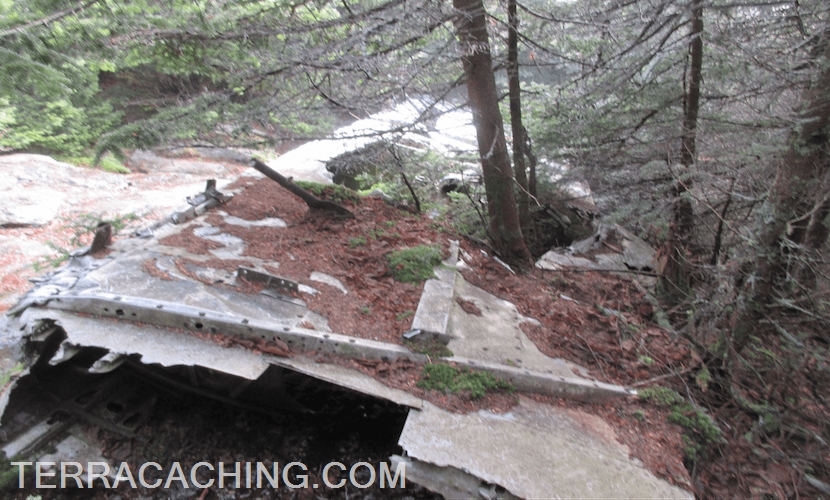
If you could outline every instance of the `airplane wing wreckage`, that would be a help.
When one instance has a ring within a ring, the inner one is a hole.
[[[280,267],[293,259],[290,248],[263,254],[241,236],[241,228],[278,236],[295,222],[268,215],[248,220],[233,213],[237,203],[255,202],[252,188],[266,186],[278,197],[293,197],[290,178],[277,187],[267,166],[255,163],[271,180],[251,170],[232,184],[209,181],[205,191],[188,199],[188,206],[130,237],[108,242],[106,227],[91,248],[77,249],[64,267],[39,278],[31,291],[1,320],[5,347],[15,357],[0,400],[0,446],[12,465],[3,472],[7,489],[46,492],[37,486],[119,488],[103,495],[150,495],[206,498],[203,489],[244,492],[248,487],[266,495],[288,495],[297,488],[321,497],[371,491],[373,497],[445,498],[662,497],[693,498],[691,494],[656,477],[628,454],[604,420],[577,410],[536,401],[534,393],[591,403],[630,397],[635,391],[576,375],[579,367],[542,355],[518,325],[530,321],[511,304],[467,283],[457,269],[467,265],[457,242],[441,242],[444,259],[424,285],[410,327],[396,343],[332,331],[325,315],[308,304],[322,290],[346,295],[356,293],[342,278],[309,267],[301,278],[280,276]],[[504,413],[483,409],[466,413],[449,412],[401,384],[387,384],[359,366],[376,367],[376,373],[435,364],[450,366],[462,373],[485,373],[515,388],[518,403]],[[333,211],[333,219],[361,218],[361,211],[328,202],[316,208],[310,197],[309,210]],[[452,355],[443,358],[412,347],[420,343],[444,346]],[[460,305],[472,302],[478,314],[469,314]]]

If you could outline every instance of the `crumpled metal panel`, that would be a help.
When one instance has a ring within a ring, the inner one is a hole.
[[[441,467],[453,467],[493,484],[500,485],[516,496],[531,498],[694,498],[692,494],[656,477],[635,459],[630,459],[627,447],[618,443],[613,430],[600,418],[579,411],[545,405],[521,396],[519,405],[507,413],[497,414],[484,410],[466,414],[448,413],[426,402],[421,411],[411,410],[399,441],[400,445],[409,457]]]

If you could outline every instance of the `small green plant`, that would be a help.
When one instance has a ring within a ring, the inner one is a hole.
[[[403,282],[413,283],[417,284],[434,276],[433,268],[441,262],[442,258],[440,249],[435,246],[420,245],[418,246],[404,249],[392,252],[386,256],[390,271],[394,279]]]
[[[406,319],[410,317],[415,313],[411,309],[397,315],[396,318],[397,321],[401,321]]]
[[[560,275],[554,275],[551,279],[550,284],[551,286],[558,287],[568,287],[569,283],[567,279]]]
[[[18,466],[12,466],[11,462],[20,460],[19,455],[9,460],[0,460],[0,491],[7,491],[18,487],[19,475],[19,470]]]
[[[57,268],[70,257],[69,251],[55,244],[52,241],[48,241],[44,244],[55,251],[58,255],[43,257],[31,265],[36,272],[39,272],[48,267]]]
[[[638,356],[638,361],[646,365],[651,365],[655,363],[654,359],[648,356],[640,355],[642,356]]]
[[[361,246],[366,245],[367,241],[365,237],[361,236],[357,236],[359,237],[354,237],[349,239],[349,244],[350,248],[354,248],[358,246]]]
[[[437,358],[445,358],[452,357],[454,354],[448,347],[435,337],[424,340],[405,340],[403,344],[413,352]]]
[[[639,409],[634,411],[633,415],[635,419],[639,421],[643,421],[645,418],[645,412]]]
[[[678,393],[668,388],[660,386],[654,386],[639,391],[637,396],[642,400],[650,402],[659,406],[669,406],[674,404],[681,403],[685,401]]]
[[[668,422],[677,424],[685,428],[688,432],[683,436],[683,440],[686,445],[684,449],[687,459],[694,462],[698,460],[704,456],[707,448],[711,445],[721,440],[721,431],[715,424],[711,417],[698,408],[694,407],[690,402],[671,389],[658,386],[639,391],[639,399],[661,406],[669,407],[672,411],[667,418]]]
[[[484,372],[479,372],[464,368],[456,368],[446,364],[428,364],[423,367],[422,378],[417,385],[424,389],[455,393],[468,390],[472,399],[478,399],[484,396],[487,391],[502,390],[512,393],[516,390],[511,384],[495,377],[491,374]]]
[[[371,314],[371,310],[369,306],[362,306],[360,309],[360,310],[363,315],[367,315],[367,316]]]
[[[446,221],[456,232],[481,239],[487,238],[487,210],[485,205],[482,201],[482,195],[477,192],[479,188],[468,186],[472,188],[472,192],[452,192],[448,193],[448,202],[446,210],[442,216],[442,220]]]
[[[387,228],[391,228],[395,226],[396,225],[396,221],[392,220],[389,220],[384,223]]]
[[[295,184],[318,197],[322,197],[334,202],[339,203],[345,200],[351,201],[356,203],[360,201],[360,196],[354,191],[344,186],[336,184],[326,184],[309,181],[297,180]]]
[[[11,379],[12,376],[20,373],[24,370],[24,366],[22,363],[18,363],[18,364],[6,371],[0,374],[0,388],[4,387]]]
[[[711,380],[711,375],[706,365],[704,364],[701,369],[696,376],[696,384],[700,387],[701,391],[706,392],[708,388],[708,385]]]
[[[117,216],[111,219],[107,219],[88,213],[83,213],[72,219],[64,218],[65,223],[63,227],[71,229],[74,233],[70,241],[70,247],[75,248],[81,247],[88,243],[100,223],[109,223],[112,228],[112,236],[114,236],[128,225],[132,221],[140,220],[141,216],[134,213],[130,213]],[[53,249],[58,255],[44,257],[31,265],[38,272],[48,267],[57,267],[67,260],[70,255],[71,251],[47,240],[46,245]]]

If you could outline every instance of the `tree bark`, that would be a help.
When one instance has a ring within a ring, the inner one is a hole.
[[[508,52],[507,71],[508,79],[510,116],[513,139],[512,143],[514,168],[516,180],[520,187],[518,195],[518,214],[521,227],[523,231],[527,231],[529,220],[529,208],[528,183],[524,157],[525,132],[522,122],[522,116],[518,56],[518,27],[519,21],[516,0],[508,0]]]
[[[818,78],[803,92],[796,126],[792,132],[788,150],[779,168],[767,200],[761,210],[757,235],[758,248],[753,274],[746,282],[733,317],[732,332],[733,347],[738,351],[745,345],[750,333],[754,331],[763,313],[763,307],[771,301],[776,286],[786,274],[784,267],[785,252],[792,254],[792,249],[804,243],[810,211],[818,204],[817,210],[813,215],[825,213],[826,206],[821,189],[822,182],[830,173],[830,67],[830,31],[826,31],[820,41],[821,47],[815,62],[820,65]],[[814,233],[812,244],[824,245]]]
[[[690,39],[690,64],[688,88],[685,96],[681,154],[681,162],[684,174],[689,172],[696,162],[696,131],[699,111],[700,93],[702,77],[703,29],[703,15],[702,0],[693,0],[691,5],[692,15]],[[691,181],[687,179],[682,179],[677,184],[675,190],[675,218],[678,234],[678,239],[682,245],[687,246],[694,226],[694,214],[691,202],[684,194],[688,191]]]
[[[666,248],[667,261],[661,275],[663,291],[670,302],[677,302],[688,295],[690,288],[690,266],[688,260],[688,250],[694,226],[694,212],[692,204],[686,195],[691,183],[687,176],[696,161],[696,131],[699,111],[700,91],[702,76],[703,31],[702,0],[693,0],[691,4],[691,25],[689,51],[689,72],[688,85],[684,97],[684,114],[682,130],[681,161],[681,178],[676,183],[673,189],[673,219],[670,225]]]
[[[456,11],[455,21],[466,79],[469,101],[472,109],[488,206],[490,236],[496,250],[505,256],[509,256],[528,261],[531,257],[523,238],[518,216],[512,183],[513,177],[503,129],[503,121],[498,105],[498,98],[490,51],[483,0],[452,0]]]
[[[537,189],[537,172],[536,168],[538,163],[537,156],[533,153],[531,140],[527,130],[523,128],[523,132],[524,146],[523,150],[529,161],[528,168],[529,177],[528,182],[528,189],[531,196],[536,197],[538,196]]]

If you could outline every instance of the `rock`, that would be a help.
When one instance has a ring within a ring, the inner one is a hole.
[[[376,198],[383,200],[386,204],[393,204],[394,200],[382,190],[377,188],[369,192],[367,196],[369,197]]]
[[[128,157],[128,163],[130,168],[140,172],[164,172],[188,174],[197,174],[217,176],[221,176],[228,173],[228,169],[224,164],[197,160],[167,158],[157,155],[154,151],[136,150]]]
[[[209,160],[218,160],[234,162],[242,164],[247,164],[252,155],[234,150],[220,147],[198,146],[185,148],[175,148],[170,151],[169,155],[175,157],[197,157]]]
[[[442,193],[446,194],[453,191],[462,192],[467,187],[465,186],[480,184],[482,180],[480,173],[474,169],[466,169],[461,173],[450,173],[444,176],[439,182],[439,188]]]
[[[55,219],[64,201],[65,195],[55,190],[47,188],[31,188],[25,190],[3,193],[3,202],[0,211],[0,227],[43,226]]]
[[[338,155],[326,161],[326,170],[332,174],[332,183],[341,184],[354,190],[360,190],[360,183],[356,178],[362,174],[375,175],[386,166],[390,166],[396,164],[387,144],[383,141],[377,141]]]
[[[450,173],[442,178],[439,182],[439,188],[442,193],[446,194],[450,192],[459,191],[464,183],[462,174],[454,173]]]

